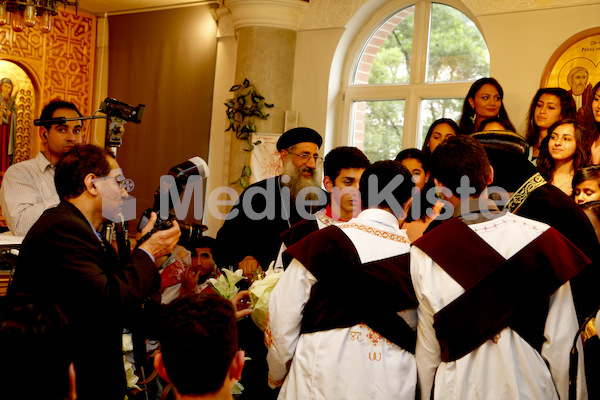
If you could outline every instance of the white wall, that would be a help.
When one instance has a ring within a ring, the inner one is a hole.
[[[594,5],[585,5],[483,16],[478,17],[491,55],[491,73],[501,84],[505,92],[505,105],[512,121],[522,134],[525,129],[525,120],[531,100],[540,86],[540,81],[547,62],[560,45],[576,34],[587,29],[600,26],[600,2]]]

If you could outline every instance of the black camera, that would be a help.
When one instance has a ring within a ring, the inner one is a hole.
[[[157,212],[157,219],[151,232],[151,234],[159,230],[163,230],[170,229],[173,225],[172,221],[175,220],[178,222],[181,233],[178,244],[185,247],[188,244],[196,241],[203,236],[203,232],[207,230],[206,225],[184,222],[186,221],[177,220],[174,214],[170,212],[166,219],[163,219],[157,210],[149,209],[144,211],[138,226],[138,231],[141,231],[145,227],[149,220],[152,211]]]
[[[122,120],[136,123],[140,123],[142,119],[143,113],[146,105],[140,104],[136,107],[120,102],[115,99],[106,98],[101,104],[100,108],[107,116],[112,117],[118,118]]]
[[[157,214],[157,219],[151,232],[152,234],[156,231],[170,229],[173,225],[172,221],[177,220],[181,233],[178,244],[184,246],[199,239],[207,229],[205,225],[190,223],[176,219],[174,213],[170,212],[166,216],[161,214],[161,209],[160,204],[161,198],[166,198],[168,202],[167,210],[171,210],[173,206],[171,198],[165,195],[169,192],[170,187],[161,184],[154,194],[154,204],[152,208],[145,210],[141,217],[137,228],[139,232],[146,226],[153,211]],[[208,176],[208,167],[205,161],[199,157],[193,157],[186,161],[173,167],[169,171],[169,175],[174,177],[176,187],[178,192],[184,189],[187,183],[188,177],[196,175],[205,178]]]

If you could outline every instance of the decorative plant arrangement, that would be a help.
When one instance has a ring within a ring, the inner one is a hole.
[[[264,98],[258,91],[255,86],[251,84],[249,80],[245,79],[243,83],[232,86],[229,91],[234,93],[234,97],[227,100],[225,106],[227,107],[226,114],[229,121],[229,126],[225,131],[231,131],[235,132],[236,138],[247,142],[249,147],[243,149],[248,153],[245,164],[242,169],[240,178],[230,184],[239,184],[245,189],[249,186],[249,179],[252,173],[248,162],[250,153],[255,146],[261,143],[260,141],[252,142],[252,134],[256,132],[255,120],[258,118],[264,120],[270,115],[264,112],[262,108],[273,108],[273,104],[266,103]]]

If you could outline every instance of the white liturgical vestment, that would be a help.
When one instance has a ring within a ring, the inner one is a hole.
[[[339,328],[300,334],[304,307],[311,295],[311,290],[317,279],[297,259],[293,259],[272,292],[270,300],[268,325],[265,331],[265,340],[268,347],[269,382],[272,387],[283,385],[278,399],[415,399],[417,373],[414,355],[386,339],[362,322],[347,328]],[[399,229],[398,220],[389,212],[377,209],[367,209],[350,221],[337,225],[354,245],[363,264],[404,254],[410,250],[410,242],[404,230]],[[415,308],[398,313],[414,331],[416,327],[416,315]],[[361,283],[357,281],[355,286],[347,288],[347,296],[353,296],[361,290]]]
[[[569,373],[569,355],[578,328],[578,324],[569,282],[563,284],[550,298],[544,330],[545,341],[542,346],[541,354],[510,327],[505,328],[471,352],[454,361],[442,362],[440,346],[434,326],[434,315],[466,292],[451,276],[418,247],[418,242],[411,250],[411,276],[419,305],[416,355],[422,399],[430,399],[433,390],[435,399],[476,399],[495,400],[518,399],[568,399]],[[545,224],[508,213],[497,218],[484,222],[467,225],[504,258],[510,258],[548,229]],[[577,385],[579,399],[587,399],[583,361],[580,355]],[[579,344],[579,355],[584,353]]]

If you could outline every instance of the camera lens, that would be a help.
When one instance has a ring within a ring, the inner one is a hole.
[[[181,235],[178,242],[179,245],[185,246],[185,245],[198,240],[203,234],[203,232],[207,230],[207,226],[193,223],[189,223],[182,221],[178,221],[181,232]]]

